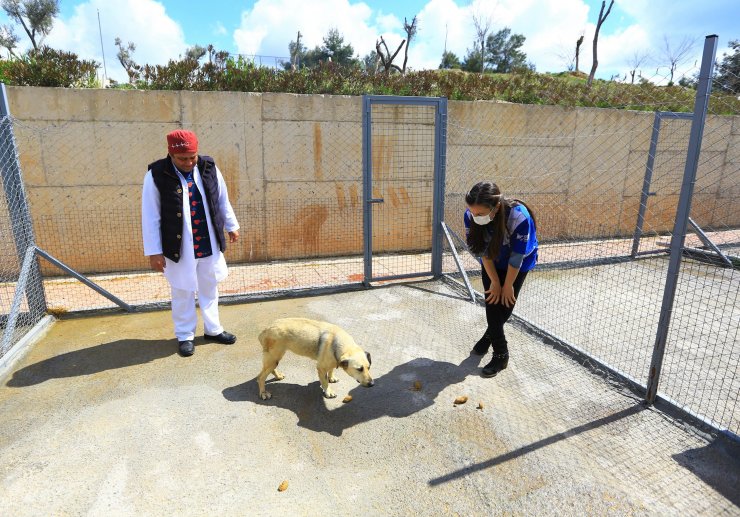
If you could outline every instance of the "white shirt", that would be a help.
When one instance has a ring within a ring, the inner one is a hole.
[[[204,264],[213,268],[213,272],[217,281],[221,281],[226,278],[228,272],[224,256],[219,247],[215,229],[210,215],[207,198],[200,174],[196,165],[193,171],[193,177],[196,185],[203,194],[203,201],[213,253],[210,257],[196,259],[194,254],[190,205],[187,182],[182,174],[175,168],[181,183],[183,195],[182,200],[183,225],[181,247],[181,256],[178,263],[165,258],[165,276],[173,287],[186,290],[197,291],[196,265],[200,262],[202,268]],[[161,217],[161,202],[160,193],[154,182],[151,169],[145,175],[142,196],[142,230],[145,256],[163,254],[160,229]],[[219,206],[215,209],[222,214],[224,221],[224,229],[228,232],[238,230],[239,226],[229,200],[227,188],[220,170],[216,167]]]

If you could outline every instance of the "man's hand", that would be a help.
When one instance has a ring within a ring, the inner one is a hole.
[[[156,254],[158,255],[153,255],[149,256],[151,268],[155,271],[162,272],[164,271],[166,264],[164,255],[160,254]]]
[[[230,243],[234,243],[238,241],[239,237],[239,230],[235,230],[233,231],[228,232],[229,237],[229,241]]]

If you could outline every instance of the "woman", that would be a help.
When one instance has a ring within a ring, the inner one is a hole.
[[[482,261],[482,279],[485,291],[487,331],[472,349],[471,354],[485,355],[492,345],[493,355],[491,360],[482,370],[482,377],[492,377],[507,367],[509,356],[508,347],[503,327],[512,312],[522,285],[528,273],[536,265],[538,247],[535,218],[523,201],[504,197],[496,183],[480,182],[475,185],[466,196],[467,208],[464,217],[468,247]]]

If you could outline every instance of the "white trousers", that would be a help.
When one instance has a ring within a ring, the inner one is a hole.
[[[200,306],[204,324],[204,333],[211,335],[218,335],[224,330],[220,323],[218,308],[218,282],[215,277],[212,265],[199,260],[196,267],[198,305]],[[174,324],[175,335],[178,341],[193,340],[195,336],[197,321],[196,303],[195,298],[196,292],[171,287],[172,299],[172,316]]]

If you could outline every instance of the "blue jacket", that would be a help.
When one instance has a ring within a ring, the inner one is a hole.
[[[511,253],[518,253],[524,256],[520,269],[521,272],[528,272],[535,267],[538,257],[538,244],[535,224],[527,208],[521,204],[506,208],[507,224],[506,222],[507,231],[494,263],[495,268],[499,270],[507,270]],[[464,215],[464,221],[466,236],[474,223],[470,212],[467,208]],[[487,243],[493,236],[493,226],[490,222],[486,227],[488,234]]]

